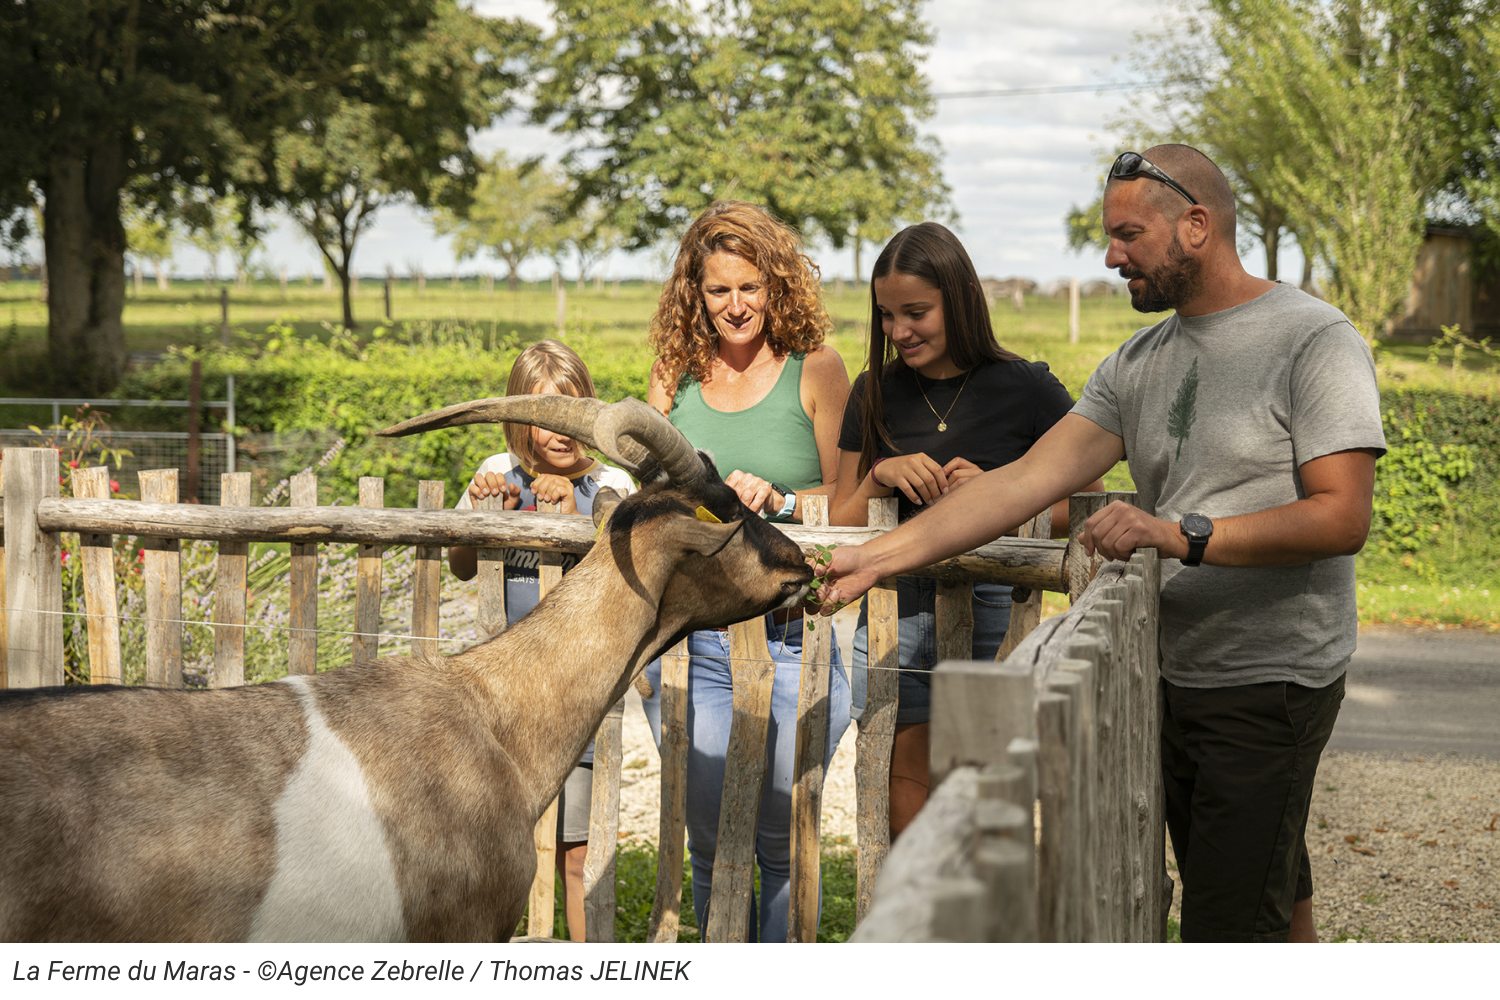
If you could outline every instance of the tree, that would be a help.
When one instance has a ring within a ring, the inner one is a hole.
[[[1442,61],[1433,57],[1431,26],[1421,4],[1387,0],[1384,10],[1352,2],[1331,11],[1313,4],[1288,10],[1287,4],[1255,0],[1222,8],[1237,16],[1219,44],[1231,64],[1234,81],[1266,102],[1285,128],[1284,145],[1262,162],[1268,196],[1287,207],[1287,216],[1327,272],[1329,296],[1371,344],[1408,296],[1428,202],[1458,163],[1458,146],[1441,111],[1453,109],[1445,85],[1428,72]]]
[[[128,252],[134,256],[137,270],[147,261],[151,264],[158,289],[164,291],[170,287],[170,281],[166,266],[172,255],[174,243],[178,235],[176,220],[138,202],[131,191],[127,191],[122,211],[122,218],[126,234]]]
[[[402,105],[389,115],[428,164],[449,162],[455,182],[451,196],[462,198],[466,159],[445,137],[469,128],[476,116],[455,116],[451,94],[460,86],[474,103],[498,95],[517,70],[508,50],[490,53],[479,49],[489,39],[525,34],[517,27],[457,14],[453,0],[324,0],[75,0],[69,3],[12,3],[0,5],[0,142],[0,218],[28,200],[34,184],[45,198],[43,240],[50,281],[48,338],[55,389],[89,396],[107,392],[123,370],[124,236],[121,193],[133,181],[144,203],[170,210],[177,192],[191,188],[235,189],[264,204],[276,200],[273,137],[292,122],[304,122],[334,95],[353,94]],[[471,70],[454,68],[455,41],[466,30]],[[395,49],[408,53],[404,60],[383,58]]]
[[[219,197],[212,189],[201,188],[193,191],[181,199],[177,212],[186,240],[206,256],[208,264],[208,285],[218,285],[218,262],[220,253],[234,246],[238,213],[234,197]]]
[[[1081,207],[1076,204],[1071,205],[1065,219],[1064,225],[1067,248],[1075,254],[1081,254],[1089,250],[1107,250],[1109,240],[1103,229],[1102,216],[1102,192],[1086,207]]]
[[[469,135],[509,108],[520,70],[517,58],[528,50],[534,34],[517,22],[482,19],[451,0],[432,0],[427,18],[375,37],[352,38],[345,84],[339,92],[307,96],[303,113],[292,123],[275,131],[265,172],[274,179],[274,194],[317,246],[341,284],[344,326],[354,328],[350,275],[357,243],[382,205],[406,197],[425,205],[462,209],[468,202],[478,170],[478,159],[469,145]]]
[[[568,233],[567,242],[573,249],[578,261],[578,287],[581,292],[590,274],[615,250],[625,245],[625,234],[614,224],[603,208],[596,203],[590,202],[567,222]]]
[[[519,286],[519,266],[534,255],[550,253],[562,240],[557,220],[566,188],[554,171],[536,164],[514,164],[500,151],[480,168],[472,199],[463,213],[441,208],[433,214],[436,232],[453,237],[456,256],[463,261],[489,251],[508,265],[508,288],[514,292]]]
[[[1489,239],[1481,241],[1490,259],[1480,261],[1492,272],[1500,266],[1496,249],[1500,244],[1500,124],[1496,120],[1500,113],[1500,23],[1492,18],[1475,23],[1468,36],[1472,76],[1483,83],[1475,106],[1484,110],[1481,116],[1471,121],[1464,135],[1464,169],[1460,184],[1466,200],[1488,233]]]
[[[1331,296],[1371,340],[1407,295],[1426,210],[1440,190],[1455,188],[1463,123],[1470,119],[1477,76],[1468,66],[1464,34],[1470,20],[1491,21],[1497,4],[1486,0],[1203,0],[1173,30],[1148,38],[1137,50],[1157,52],[1137,65],[1158,80],[1154,112],[1130,107],[1113,125],[1143,147],[1162,141],[1185,142],[1203,148],[1225,171],[1237,196],[1242,237],[1264,246],[1269,277],[1276,277],[1279,242],[1294,234],[1306,257],[1305,284],[1316,259],[1328,278]]]
[[[555,33],[545,41],[551,58],[538,86],[532,119],[580,142],[564,160],[573,182],[572,209],[597,201],[632,248],[646,247],[679,228],[716,198],[735,197],[760,202],[778,216],[841,247],[885,238],[897,225],[936,215],[950,217],[936,143],[918,136],[916,125],[934,110],[916,50],[932,38],[919,16],[920,0],[675,0],[630,0],[601,7],[586,0],[554,0]]]

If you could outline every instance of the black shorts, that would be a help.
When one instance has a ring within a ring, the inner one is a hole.
[[[1165,784],[1167,821],[1182,881],[1182,941],[1287,941],[1293,903],[1312,896],[1311,870],[1304,837],[1318,761],[1333,728],[1345,690],[1342,676],[1321,690],[1280,682],[1207,689],[1180,687],[1163,681],[1162,764]]]

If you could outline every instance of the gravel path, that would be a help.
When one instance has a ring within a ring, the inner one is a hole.
[[[1314,917],[1324,941],[1500,941],[1500,761],[1451,755],[1438,757],[1326,751],[1319,770],[1307,834],[1315,887]],[[1169,869],[1178,877],[1169,846]],[[1173,918],[1181,915],[1174,901]]]

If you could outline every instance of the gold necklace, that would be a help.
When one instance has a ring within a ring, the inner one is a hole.
[[[920,376],[913,370],[914,377],[917,381],[919,391],[932,412],[939,421],[937,428],[938,432],[945,432],[947,428],[947,416],[950,415],[959,397],[966,386],[969,378],[972,373],[972,368],[969,373],[965,373],[965,378],[946,413],[939,415],[927,397],[920,381]]]

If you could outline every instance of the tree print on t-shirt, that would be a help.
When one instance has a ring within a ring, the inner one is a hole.
[[[1189,435],[1196,416],[1196,396],[1198,384],[1198,359],[1196,356],[1189,370],[1182,380],[1168,415],[1168,429],[1170,434],[1178,440],[1175,458],[1180,458],[1182,443]]]

